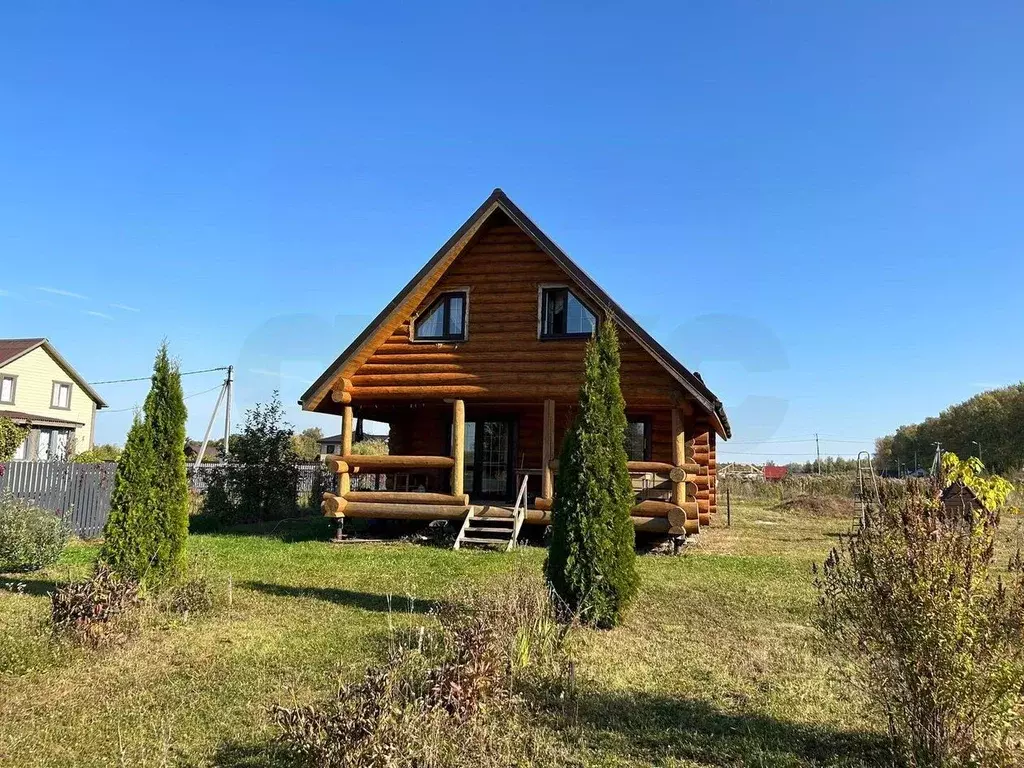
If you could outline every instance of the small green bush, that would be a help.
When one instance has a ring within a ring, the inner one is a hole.
[[[18,448],[28,435],[30,430],[26,427],[17,425],[8,418],[0,416],[0,462],[5,462],[11,459],[14,455]]]
[[[52,564],[58,560],[70,537],[70,533],[66,525],[51,512],[37,508],[28,502],[6,494],[0,496],[0,572],[13,572],[35,570]]]
[[[139,581],[119,576],[108,566],[101,564],[91,578],[61,585],[51,595],[51,618],[54,634],[77,644],[95,648],[124,643],[140,628],[142,599]]]

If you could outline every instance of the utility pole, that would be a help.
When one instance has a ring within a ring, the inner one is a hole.
[[[821,468],[820,447],[819,442],[818,433],[815,433],[816,453],[816,460],[817,474],[821,475]]]
[[[226,404],[224,428],[224,445],[223,456],[226,460],[230,455],[231,408],[232,402],[233,378],[233,366],[229,365],[227,369],[227,374],[225,383],[226,395]]]
[[[225,394],[226,386],[226,382],[221,386],[218,397],[205,432],[203,441],[201,447],[194,464],[195,468],[199,468],[201,466],[209,441],[210,436],[218,410]]]
[[[941,465],[942,449],[940,441],[932,444],[935,446],[936,450],[931,471],[931,475],[934,477],[938,477],[941,471]]]

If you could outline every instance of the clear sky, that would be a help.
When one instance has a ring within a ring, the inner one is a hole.
[[[84,3],[4,3],[0,18],[0,337],[48,336],[89,381],[146,375],[159,340],[166,337],[185,370],[237,365],[237,412],[279,389],[295,424],[337,432],[337,419],[300,414],[294,403],[303,390],[496,186],[500,186],[585,269],[689,367],[698,369],[729,409],[736,440],[721,449],[725,460],[809,459],[819,432],[825,454],[854,454],[877,437],[982,390],[1020,380],[1024,329],[1024,5],[1019,2],[715,2],[655,3]],[[111,409],[98,415],[98,440],[121,443],[143,384],[101,385]],[[190,398],[189,434],[201,437],[216,392]],[[185,378],[187,395],[217,386],[216,373]]]

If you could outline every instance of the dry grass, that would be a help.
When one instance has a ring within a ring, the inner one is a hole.
[[[88,546],[73,547],[60,565],[31,577],[24,594],[0,590],[0,665],[6,649],[19,648],[22,657],[0,676],[0,763],[23,766],[176,765],[279,765],[267,708],[274,704],[304,704],[329,694],[340,681],[351,681],[384,653],[389,631],[433,621],[426,613],[459,581],[482,584],[509,577],[518,566],[539,571],[545,552],[534,547],[513,555],[449,551],[413,544],[331,546],[326,525],[318,522],[270,534],[198,535],[189,544],[210,578],[231,591],[231,605],[204,619],[153,624],[131,646],[106,652],[53,651],[42,626],[53,581],[85,573],[96,550]],[[535,726],[560,749],[565,765],[819,765],[864,764],[877,754],[879,726],[863,720],[856,702],[834,681],[815,644],[811,563],[822,559],[838,533],[849,529],[848,520],[734,503],[732,528],[724,528],[724,516],[681,557],[648,556],[641,559],[642,595],[622,628],[582,634],[576,696],[557,706],[539,700]]]

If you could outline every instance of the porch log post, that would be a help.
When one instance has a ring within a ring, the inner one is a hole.
[[[673,408],[671,412],[673,443],[673,463],[677,468],[685,463],[685,439],[683,414],[680,408]],[[672,477],[672,503],[680,507],[686,500],[685,495],[685,475],[681,478]]]
[[[454,462],[451,472],[451,495],[461,497],[464,493],[464,464],[465,442],[465,408],[464,401],[460,399],[455,399],[453,405],[452,457]]]
[[[549,500],[553,498],[553,471],[551,465],[554,455],[554,443],[555,401],[551,399],[544,400],[542,452],[542,486],[541,497]]]
[[[352,444],[353,418],[353,411],[351,406],[345,406],[342,415],[341,456],[351,456]],[[345,471],[339,472],[338,495],[343,497],[351,491],[351,482],[348,467],[346,467]]]

